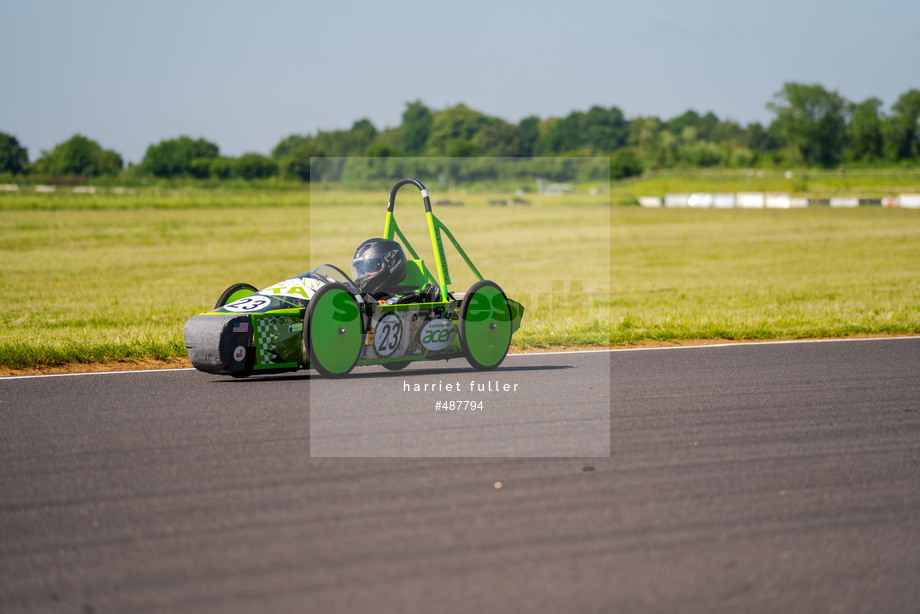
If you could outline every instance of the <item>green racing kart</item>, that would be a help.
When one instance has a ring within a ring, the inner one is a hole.
[[[260,290],[245,282],[232,285],[220,296],[213,310],[190,317],[184,328],[184,340],[193,366],[204,372],[241,377],[311,368],[328,377],[346,376],[355,366],[378,365],[396,371],[413,362],[464,357],[475,370],[495,370],[507,355],[513,333],[520,327],[524,307],[507,297],[498,284],[484,279],[446,226],[433,215],[428,190],[416,179],[402,179],[393,186],[388,197],[383,237],[362,243],[351,266],[353,278],[329,263]],[[421,191],[433,254],[433,275],[397,225],[394,210],[397,191],[408,184]],[[449,291],[450,278],[441,233],[447,236],[478,281],[463,294]],[[401,250],[406,247],[411,258]]]

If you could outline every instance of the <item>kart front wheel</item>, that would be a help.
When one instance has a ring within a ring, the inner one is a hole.
[[[512,312],[506,296],[498,285],[488,280],[482,280],[473,285],[464,297],[460,307],[459,331],[461,347],[468,362],[475,370],[492,370],[499,366],[509,350],[512,333]]]
[[[236,283],[227,288],[219,297],[215,306],[216,309],[257,292],[257,288],[250,284],[246,283]]]
[[[304,321],[304,346],[309,358],[310,366],[323,375],[329,377],[340,377],[348,374],[356,364],[362,348],[364,331],[360,312],[355,298],[343,284],[333,283],[323,286],[313,294],[308,305]]]

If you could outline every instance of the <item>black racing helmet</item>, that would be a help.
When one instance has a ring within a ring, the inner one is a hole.
[[[357,248],[351,265],[351,274],[354,282],[361,291],[368,294],[373,294],[379,292],[390,292],[405,279],[406,271],[406,259],[404,251],[397,241],[375,238],[366,241]]]

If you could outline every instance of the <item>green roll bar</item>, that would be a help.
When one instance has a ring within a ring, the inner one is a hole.
[[[384,239],[393,240],[396,235],[415,260],[420,260],[419,255],[399,228],[394,215],[394,207],[398,190],[405,185],[413,185],[420,190],[423,200],[428,229],[434,255],[437,280],[425,269],[429,281],[440,288],[442,300],[447,300],[448,292],[447,287],[451,282],[444,247],[441,236],[441,230],[445,233],[453,245],[479,281],[484,279],[447,227],[432,213],[430,200],[428,191],[420,181],[410,178],[400,179],[389,192],[384,229]]]

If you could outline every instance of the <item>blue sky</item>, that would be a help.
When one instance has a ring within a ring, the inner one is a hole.
[[[285,135],[351,127],[355,120],[367,117],[380,129],[399,124],[406,102],[420,99],[435,110],[459,103],[514,122],[529,115],[560,116],[595,105],[620,107],[628,117],[650,114],[666,119],[692,109],[745,123],[772,119],[765,106],[786,81],[821,84],[855,102],[875,95],[888,107],[905,91],[920,87],[920,3],[915,0],[742,2],[737,0],[596,2],[582,1],[351,2],[129,1],[0,0],[2,79],[0,87],[0,131],[15,135],[33,159],[78,132],[138,163],[149,145],[184,134],[217,142],[223,154],[234,156],[253,151],[267,154]]]

